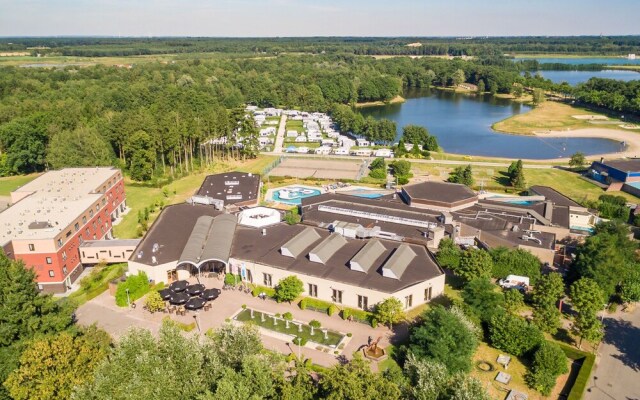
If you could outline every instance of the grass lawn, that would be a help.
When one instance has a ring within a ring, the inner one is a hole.
[[[106,266],[97,266],[92,270],[90,274],[80,280],[80,289],[68,296],[69,299],[71,299],[79,306],[96,297],[108,289],[108,284],[110,281],[122,276],[127,268],[127,263],[119,263]]]
[[[586,120],[579,120],[572,117],[574,115],[603,115],[598,113],[581,108],[575,107],[552,101],[547,101],[528,112],[511,117],[493,124],[492,128],[496,131],[515,134],[522,134],[529,135],[536,131],[576,129],[587,128],[595,128],[620,129],[617,124],[597,125],[593,124]]]
[[[525,163],[525,178],[528,186],[537,185],[549,186],[580,203],[587,199],[595,200],[601,195],[605,193],[602,189],[584,180],[576,173],[559,169],[527,169]],[[481,184],[488,191],[514,191],[509,184],[506,174],[506,167],[490,167],[472,166],[476,189],[480,189]],[[452,165],[423,164],[413,163],[412,170],[415,176],[428,174],[433,179],[446,180],[456,166]],[[615,194],[625,197],[629,202],[638,203],[640,199],[625,192],[616,192]]]
[[[277,332],[300,337],[312,342],[328,346],[337,346],[343,338],[341,334],[328,330],[326,340],[321,328],[315,328],[313,334],[311,334],[311,327],[307,324],[302,324],[300,332],[297,324],[290,322],[287,329],[286,322],[277,317],[277,324],[274,325],[274,319],[272,315],[264,313],[264,323],[262,320],[262,313],[259,311],[254,311],[254,317],[252,320],[250,313],[250,309],[245,309],[238,314],[235,318],[237,321],[249,323],[253,323],[260,327]]]
[[[0,196],[9,196],[11,192],[15,190],[38,177],[41,174],[31,174],[27,175],[4,177],[0,178]]]
[[[176,180],[162,188],[139,186],[127,179],[125,183],[126,203],[131,210],[118,225],[114,226],[114,232],[115,236],[122,239],[139,237],[138,228],[137,213],[145,208],[162,201],[165,205],[181,203],[195,193],[206,176],[210,174],[234,170],[256,173],[260,173],[278,157],[261,155],[256,159],[244,161],[238,161],[232,160],[218,163],[207,171],[198,172]],[[157,211],[150,215],[149,227],[158,215]],[[166,187],[167,197],[162,192]]]
[[[300,133],[304,132],[303,121],[299,120],[289,120],[289,118],[286,122],[286,131],[294,130]]]

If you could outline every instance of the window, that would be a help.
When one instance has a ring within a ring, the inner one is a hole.
[[[104,206],[106,202],[106,198],[102,198],[102,202],[101,200],[103,206]]]
[[[405,297],[405,308],[409,308],[412,307],[412,295],[410,295]]]
[[[317,297],[318,296],[317,291],[317,285],[309,283],[308,286],[308,292],[309,296],[313,297]]]
[[[98,223],[101,224],[102,222],[102,218],[100,217],[98,217]]]
[[[424,300],[426,301],[430,301],[432,297],[432,287],[430,286],[426,289],[425,290],[425,295]]]
[[[368,298],[369,297],[365,296],[358,295],[358,306],[360,309],[367,310],[368,308]]]
[[[96,204],[96,212],[98,212],[100,207],[99,204]]]
[[[91,208],[89,211],[89,216],[92,217],[93,215],[93,211]]]
[[[67,237],[67,238],[71,236],[72,232],[71,230],[67,232],[65,236]]]
[[[53,270],[49,270],[49,275],[50,277],[54,277],[55,275]]]
[[[272,286],[272,276],[271,274],[263,273],[263,282],[265,286],[270,287]]]
[[[58,242],[58,247],[61,247],[63,243],[62,244],[62,239],[58,239],[57,244]]]
[[[52,258],[50,257],[46,257],[46,264],[52,264]]]
[[[337,303],[341,304],[342,303],[342,299],[343,291],[335,289],[332,289],[332,300]]]
[[[28,247],[30,251],[35,251],[35,245],[33,244],[28,244]]]
[[[82,223],[85,224],[86,224],[87,220],[86,216],[83,216],[82,219]]]
[[[39,284],[38,283],[38,288],[41,292],[43,289],[43,285]]]
[[[62,254],[62,259],[65,260],[67,259],[66,251],[63,251]]]
[[[89,228],[86,228],[85,231],[86,235],[89,236],[90,236],[90,233]]]
[[[76,222],[74,226],[75,232],[78,232],[79,230],[79,223]]]
[[[83,245],[81,244],[85,241],[84,240],[82,236],[79,236],[79,245]]]

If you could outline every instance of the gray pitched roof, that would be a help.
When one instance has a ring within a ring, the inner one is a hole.
[[[349,265],[352,270],[368,273],[375,264],[376,261],[387,249],[382,245],[380,241],[376,239],[372,239],[350,260]]]
[[[178,261],[178,264],[188,263],[198,267],[204,262],[211,261],[221,261],[227,264],[237,222],[237,218],[233,215],[229,214],[223,214],[215,217],[207,216],[202,216],[198,218],[195,225]]]
[[[216,260],[228,263],[229,256],[237,223],[237,216],[230,214],[223,214],[214,218],[211,227],[209,235],[202,252],[201,258],[201,262],[211,261]]]
[[[310,261],[324,264],[342,247],[347,244],[346,239],[341,235],[337,233],[333,233],[326,238],[310,251],[309,256]]]
[[[416,256],[416,254],[408,244],[401,244],[382,267],[382,275],[386,277],[400,280],[406,269]]]
[[[304,251],[306,249],[321,238],[315,229],[307,228],[295,236],[287,242],[281,247],[281,254],[289,257],[296,258],[300,256]]]
[[[210,216],[200,216],[197,220],[179,259],[178,264],[187,263],[197,266],[199,264],[201,255],[211,227],[214,218]]]

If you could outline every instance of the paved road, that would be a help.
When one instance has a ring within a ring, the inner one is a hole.
[[[596,369],[591,378],[584,396],[584,400],[640,400],[640,306],[632,313],[620,313],[604,319],[605,327],[605,338],[599,349],[599,359]]]
[[[286,131],[286,123],[287,117],[284,113],[281,117],[281,118],[274,146],[274,151],[271,153],[276,154],[280,154],[283,152],[282,150],[284,138]]]
[[[510,161],[500,162],[469,161],[451,160],[438,160],[416,159],[407,159],[412,163],[448,165],[468,165],[494,167],[508,167],[511,163]],[[558,165],[546,164],[526,164],[525,162],[524,167],[527,169],[547,169],[556,168]],[[353,156],[322,156],[321,159],[334,159],[343,160],[347,159],[360,160],[367,157]],[[298,158],[313,158],[318,159],[319,155],[309,154],[292,154],[287,157]],[[279,152],[266,152],[260,154],[280,155],[282,151],[281,147]],[[275,148],[277,149],[278,138],[276,140],[276,144]]]

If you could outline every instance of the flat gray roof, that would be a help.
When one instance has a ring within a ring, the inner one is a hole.
[[[601,164],[612,167],[621,171],[626,172],[640,172],[640,158],[632,158],[630,159],[606,160],[602,161]]]
[[[114,240],[94,240],[84,241],[80,246],[80,248],[105,247],[114,247],[131,246],[136,247],[141,241],[141,239],[116,239]]]
[[[465,185],[445,182],[429,181],[403,186],[403,191],[405,192],[413,199],[446,203],[454,203],[462,201],[478,199],[476,193]]]
[[[206,196],[224,201],[225,205],[245,202],[258,199],[260,182],[260,176],[255,174],[236,171],[217,174],[207,176],[196,194],[200,196]]]

